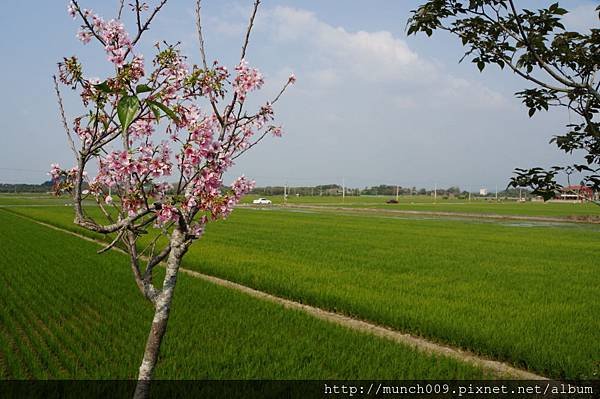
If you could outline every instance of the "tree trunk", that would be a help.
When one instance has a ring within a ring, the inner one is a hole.
[[[155,305],[155,312],[149,335],[147,341],[143,358],[141,365],[139,369],[138,381],[133,399],[145,399],[149,398],[149,392],[150,384],[157,361],[161,343],[167,327],[171,304],[176,283],[178,270],[183,256],[187,252],[188,244],[185,240],[184,234],[178,228],[173,231],[171,238],[171,250],[167,262],[166,272],[161,293],[158,296]]]

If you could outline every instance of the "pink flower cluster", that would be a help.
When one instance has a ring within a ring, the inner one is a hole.
[[[166,88],[160,93],[164,104],[168,105],[173,101],[181,97],[180,91],[184,86],[184,80],[188,77],[189,73],[188,67],[183,58],[178,53],[170,63],[164,68],[160,70],[160,75],[165,78],[165,82],[167,83]]]
[[[62,173],[62,169],[61,169],[59,164],[55,163],[51,164],[51,169],[49,173],[50,177],[51,175],[52,180],[58,180],[60,177]]]
[[[162,143],[154,148],[151,144],[141,146],[131,151],[114,151],[109,153],[103,158],[99,157],[99,172],[96,177],[95,182],[109,187],[120,186],[124,184],[133,185],[151,181],[152,179],[171,175],[172,167],[172,163],[170,159],[170,149],[166,143]]]
[[[239,177],[232,183],[231,188],[234,195],[233,198],[238,201],[246,194],[252,190],[255,186],[255,181],[246,179],[247,178],[243,175]]]
[[[74,19],[76,18],[77,10],[77,6],[72,2],[70,2],[67,8],[67,11],[70,16]]]
[[[148,116],[147,118],[140,118],[131,124],[128,130],[131,139],[144,139],[151,136],[154,132],[155,128],[154,126],[156,122],[152,117]]]
[[[105,50],[108,55],[108,60],[118,67],[122,67],[125,63],[125,56],[131,49],[131,41],[128,34],[125,30],[123,24],[119,21],[113,19],[103,24],[100,18],[101,23],[97,26],[101,36],[105,43]]]
[[[272,105],[268,102],[263,106],[262,106],[257,116],[257,122],[261,128],[264,124],[274,119],[274,113]]]
[[[260,89],[264,82],[262,74],[257,69],[249,67],[247,62],[243,58],[235,69],[237,73],[233,83],[234,90],[237,94],[239,102],[243,102],[245,100],[247,93],[257,89]]]
[[[78,168],[74,167],[70,169],[61,169],[60,164],[51,164],[51,168],[48,174],[50,176],[53,183],[53,188],[55,192],[59,192],[71,190],[74,186],[77,176],[78,172]],[[87,176],[87,172],[85,170],[82,174],[84,177]]]
[[[280,126],[275,126],[277,127],[273,127],[271,133],[272,131],[273,136],[278,137],[282,137],[283,133],[282,127]]]
[[[82,43],[86,44],[90,42],[93,36],[93,35],[91,31],[82,29],[76,35],[76,36]]]
[[[82,127],[81,124],[81,117],[74,119],[74,130],[77,135],[84,145],[85,146],[89,146],[92,141],[94,137],[94,133],[90,127]]]
[[[51,165],[51,169],[48,174],[54,180],[58,180],[64,177],[74,179],[78,171],[78,167],[73,167],[69,169],[61,169],[59,164],[53,163]],[[83,176],[87,176],[87,172],[83,171]]]
[[[232,183],[231,187],[232,193],[224,197],[224,201],[217,209],[216,213],[213,212],[213,217],[225,218],[233,211],[234,207],[238,204],[242,197],[253,189],[255,185],[255,181],[246,179],[245,176],[240,176]]]
[[[144,65],[144,59],[143,55],[139,54],[134,56],[132,61],[130,65],[130,76],[133,81],[137,81],[141,79],[145,74]]]
[[[91,30],[88,26],[83,26],[76,36],[80,40],[85,44],[90,42],[94,34],[100,37],[105,45],[105,50],[108,56],[108,60],[118,67],[122,67],[125,63],[125,58],[132,48],[132,43],[129,35],[120,21],[113,19],[106,22],[100,17],[90,10],[86,9],[82,12],[86,18],[91,17]],[[74,18],[78,10],[77,6],[72,2],[68,5],[67,12]]]
[[[212,99],[223,96],[223,85],[230,76],[228,69],[224,66],[218,65],[218,61],[214,61],[212,70],[206,71],[205,70],[200,83],[200,86],[202,93]]]
[[[205,162],[210,161],[222,164],[220,167],[228,163],[214,157],[221,152],[222,147],[222,143],[214,139],[215,132],[219,126],[217,117],[213,115],[206,117],[203,116],[198,108],[192,105],[187,108],[180,111],[181,119],[179,126],[180,129],[186,129],[189,133],[189,138],[182,147],[182,151],[176,157],[179,167],[184,176],[192,176]]]
[[[177,209],[173,206],[169,204],[162,204],[161,209],[156,212],[157,219],[156,220],[156,226],[162,226],[172,221],[177,222],[179,219],[179,213]]]

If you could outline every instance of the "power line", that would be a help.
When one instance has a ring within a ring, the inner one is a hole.
[[[16,171],[25,172],[39,172],[48,173],[48,170],[27,169],[23,168],[16,168],[0,167],[0,170]]]

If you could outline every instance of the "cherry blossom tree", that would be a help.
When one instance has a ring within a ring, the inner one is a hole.
[[[64,58],[59,64],[59,75],[54,80],[62,121],[77,165],[67,170],[54,163],[50,171],[56,193],[69,193],[73,199],[75,215],[74,223],[93,232],[110,235],[111,241],[100,253],[119,245],[128,252],[132,274],[141,293],[154,307],[155,312],[140,368],[135,397],[147,397],[161,342],[166,331],[179,269],[183,258],[192,243],[201,237],[209,222],[227,217],[245,193],[252,189],[254,182],[241,175],[228,187],[223,187],[223,175],[240,156],[270,135],[281,136],[281,127],[273,124],[274,116],[273,106],[296,77],[291,75],[276,97],[255,111],[249,113],[245,105],[248,94],[260,89],[264,83],[262,74],[246,62],[246,51],[260,1],[255,0],[243,42],[240,59],[232,74],[217,62],[207,64],[202,33],[200,0],[195,3],[201,65],[191,65],[181,53],[178,45],[156,44],[156,53],[149,62],[137,49],[142,36],[167,1],[162,0],[153,8],[137,0],[130,5],[135,21],[134,35],[128,32],[121,20],[124,4],[120,3],[117,18],[106,20],[72,0],[67,12],[82,23],[77,38],[84,44],[99,43],[115,73],[104,79],[87,78],[82,63],[77,57]],[[75,91],[81,99],[83,112],[69,124],[65,116],[59,82]],[[164,261],[166,272],[161,286],[153,282],[153,271]],[[139,237],[152,232],[150,244],[142,246]],[[94,213],[85,205],[91,201],[101,211]]]

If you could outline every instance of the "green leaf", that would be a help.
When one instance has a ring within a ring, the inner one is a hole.
[[[153,89],[147,85],[145,84],[141,84],[136,86],[136,93],[138,94],[152,91]]]
[[[126,132],[128,128],[134,119],[136,115],[140,108],[139,101],[136,96],[124,96],[119,102],[117,106],[117,111],[119,120],[121,124],[123,132]]]
[[[148,103],[150,109],[153,113],[157,121],[159,121],[161,116],[160,114],[160,110],[156,105]]]
[[[559,15],[564,15],[568,13],[569,12],[565,9],[561,8],[557,8],[554,12],[554,14]]]
[[[99,84],[94,85],[94,87],[102,92],[107,93],[112,93],[112,91],[109,86],[107,82],[108,81],[106,81]]]
[[[161,110],[172,120],[178,124],[179,120],[175,112],[171,109],[165,105],[159,102],[151,100],[146,100],[146,101],[150,106],[154,106],[159,108]]]

